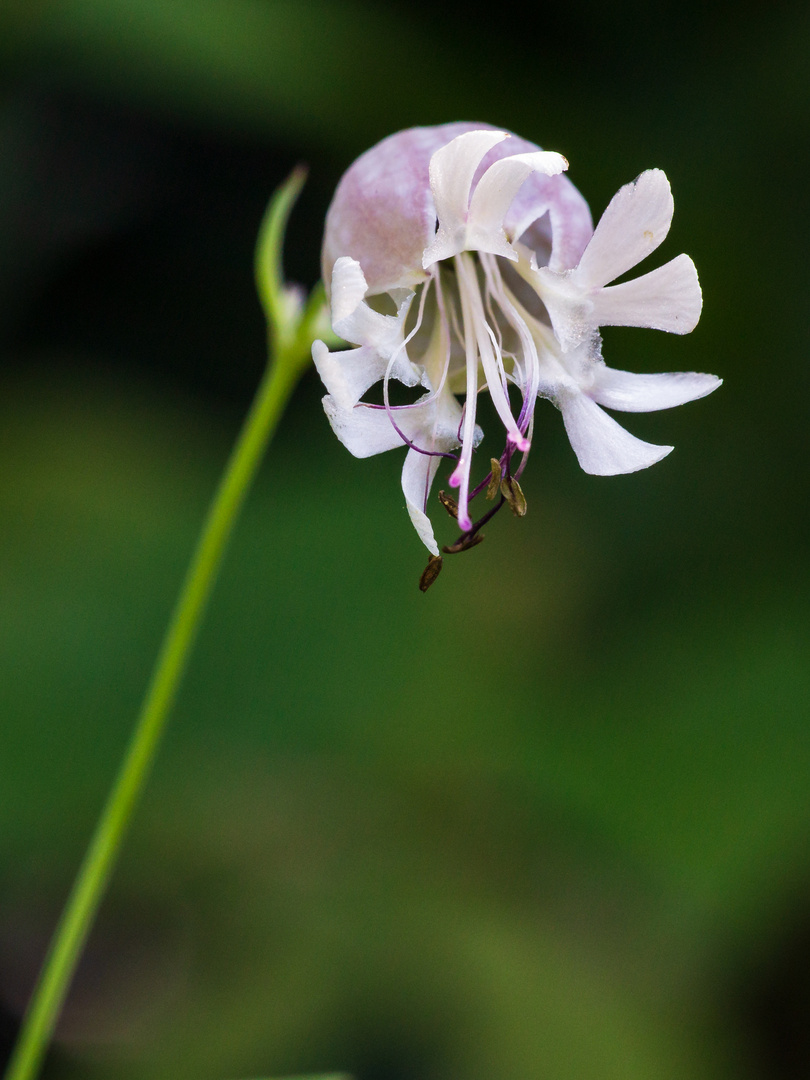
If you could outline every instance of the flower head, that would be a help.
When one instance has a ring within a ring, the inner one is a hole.
[[[451,458],[450,486],[458,490],[458,500],[441,500],[457,518],[463,535],[452,551],[472,545],[484,520],[473,523],[470,503],[482,491],[525,512],[517,483],[530,448],[536,399],[545,397],[560,409],[573,448],[585,472],[604,475],[637,471],[661,459],[673,449],[637,440],[601,409],[650,412],[708,395],[721,382],[715,376],[689,373],[637,375],[608,368],[601,357],[600,325],[646,326],[684,334],[696,326],[703,301],[694,265],[685,254],[640,277],[615,285],[609,284],[649,255],[667,236],[673,212],[672,194],[663,171],[650,169],[617,193],[594,231],[586,202],[564,175],[568,161],[508,133],[482,125],[461,123],[406,130],[385,140],[360,157],[342,178],[326,218],[322,272],[331,300],[332,330],[357,348],[331,353],[322,341],[313,345],[313,358],[328,392],[323,404],[336,435],[359,458],[401,446],[408,447],[401,480],[411,521],[434,559],[440,554],[426,510],[429,492],[441,458]],[[504,449],[485,476],[473,487],[472,459],[483,434],[475,421],[478,393],[486,388],[504,429]],[[392,402],[391,381],[423,390],[415,400]],[[365,397],[375,383],[383,385],[378,401]]]

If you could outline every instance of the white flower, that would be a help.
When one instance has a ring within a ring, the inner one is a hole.
[[[582,468],[597,475],[631,472],[651,465],[673,449],[637,440],[602,410],[649,411],[670,407],[708,394],[720,383],[714,376],[695,374],[636,375],[608,368],[601,357],[601,325],[647,326],[683,334],[694,328],[701,310],[701,293],[693,263],[685,254],[640,278],[617,285],[608,284],[650,254],[667,235],[674,208],[668,182],[660,170],[647,171],[615,196],[594,232],[586,202],[564,175],[566,159],[484,125],[454,124],[400,132],[361,156],[342,179],[327,216],[323,255],[324,279],[330,289],[333,331],[358,348],[331,353],[321,341],[314,344],[313,358],[328,392],[323,405],[337,436],[359,458],[404,445],[408,448],[402,478],[407,507],[420,538],[435,558],[439,550],[426,512],[429,490],[442,456],[454,461],[449,483],[458,490],[459,549],[472,543],[482,522],[473,523],[469,503],[486,487],[491,497],[501,476],[509,503],[530,446],[537,397],[548,398],[561,410],[568,435]],[[505,432],[505,448],[490,473],[471,489],[472,456],[483,435],[476,423],[477,397],[486,387]],[[425,391],[413,401],[391,403],[391,380]],[[381,400],[364,399],[374,383],[382,383]]]

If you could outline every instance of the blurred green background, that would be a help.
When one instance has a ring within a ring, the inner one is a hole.
[[[228,1078],[345,1069],[361,1080],[778,1080],[810,1076],[810,568],[808,564],[808,168],[810,164],[810,10],[806,5],[574,0],[564,5],[373,4],[347,0],[6,0],[0,6],[0,596],[0,1034],[6,1050],[79,858],[119,759],[209,496],[262,369],[264,329],[252,282],[253,241],[269,194],[299,160],[311,176],[291,223],[285,261],[292,280],[315,282],[322,217],[340,174],[363,149],[405,125],[481,118],[562,152],[597,218],[617,188],[648,166],[666,169],[675,193],[675,224],[657,262],[686,250],[696,261],[706,296],[702,322],[689,338],[619,328],[605,333],[607,361],[626,370],[709,370],[727,380],[718,394],[673,412],[628,417],[632,432],[677,450],[644,474],[604,479],[581,474],[554,409],[543,408],[526,482],[529,516],[492,522],[485,544],[450,561],[428,595],[416,591],[425,556],[402,508],[397,454],[356,462],[331,436],[313,371],[300,384],[235,536],[172,723],[45,1069],[48,1078]]]

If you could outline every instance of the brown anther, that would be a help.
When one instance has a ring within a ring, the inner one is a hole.
[[[467,550],[475,546],[483,541],[484,537],[483,533],[475,533],[471,535],[465,535],[453,545],[447,545],[442,548],[443,552],[447,554],[456,554]]]
[[[419,587],[420,591],[425,592],[436,580],[442,568],[443,562],[442,556],[431,556],[429,561],[419,580]]]
[[[458,505],[456,501],[450,497],[441,489],[438,493],[438,499],[447,511],[450,516],[456,519],[458,518]]]
[[[493,500],[498,492],[501,484],[502,471],[499,459],[491,458],[491,476],[485,497],[488,500]]]
[[[501,492],[508,503],[514,515],[520,517],[525,516],[527,509],[527,501],[517,480],[511,477],[504,477],[500,483],[500,488]]]

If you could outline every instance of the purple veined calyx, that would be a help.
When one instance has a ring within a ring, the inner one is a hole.
[[[694,263],[684,254],[632,280],[611,284],[653,252],[667,236],[674,211],[670,185],[662,170],[648,170],[617,192],[594,230],[588,204],[565,175],[566,158],[484,124],[458,123],[399,132],[363,154],[342,177],[327,215],[322,260],[334,333],[356,347],[332,352],[320,340],[313,345],[313,358],[326,390],[324,408],[337,437],[357,458],[403,447],[402,485],[410,518],[431,559],[422,581],[424,589],[437,577],[442,560],[427,511],[430,489],[442,459],[448,459],[450,494],[440,495],[446,510],[457,518],[461,537],[444,551],[464,551],[478,541],[480,528],[505,502],[520,516],[527,509],[519,481],[530,448],[538,398],[547,399],[560,410],[568,437],[583,470],[608,476],[647,468],[673,449],[636,439],[603,409],[640,413],[668,408],[705,396],[721,384],[717,376],[694,373],[637,374],[609,368],[601,357],[600,326],[641,326],[685,335],[696,326],[703,300]],[[476,421],[478,394],[488,392],[503,431],[503,451],[486,468],[473,471],[482,432]],[[394,382],[412,388],[414,399],[403,404],[392,392]],[[480,517],[471,507],[482,496]]]

